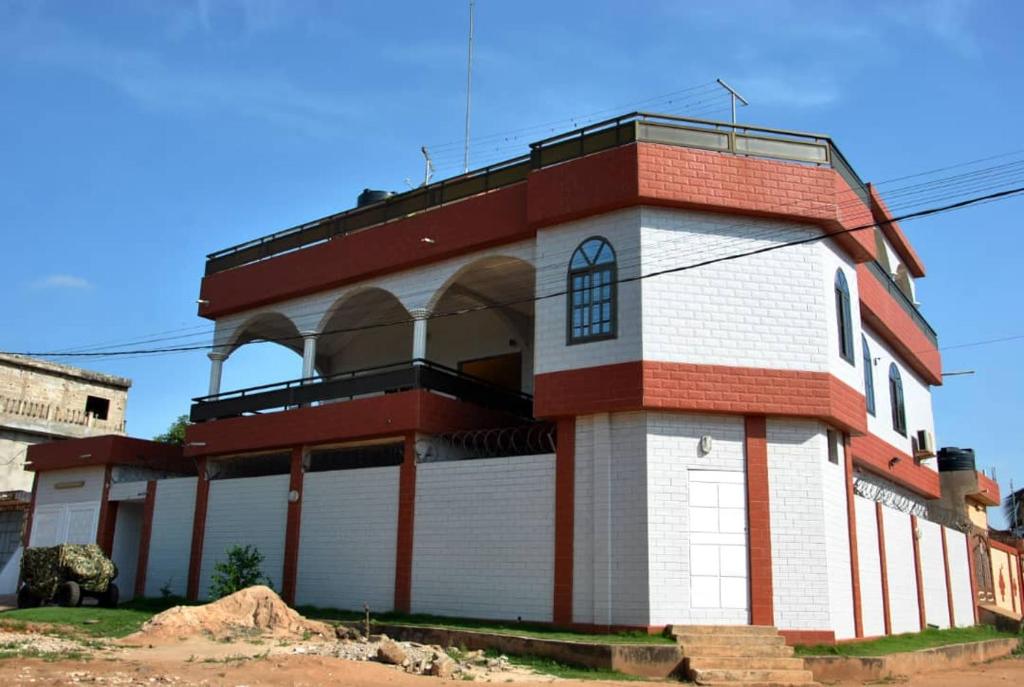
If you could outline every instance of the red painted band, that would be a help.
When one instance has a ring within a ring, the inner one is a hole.
[[[112,554],[113,538],[117,515],[118,503],[109,501],[109,495],[111,484],[111,477],[112,469],[111,465],[107,464],[104,471],[101,499],[96,538],[96,542],[109,558]]]
[[[956,627],[956,623],[950,567],[948,549],[946,529],[944,526],[940,525],[942,547],[947,598],[949,621],[950,628]]]
[[[193,522],[193,528],[186,598],[191,601],[198,601],[201,568],[207,511],[209,496],[209,482],[207,474],[205,457],[197,460],[198,477]]]
[[[554,580],[553,623],[560,626],[570,626],[573,620],[574,517],[575,499],[575,418],[563,418],[558,421],[557,428],[555,508]]]
[[[148,570],[148,563],[152,534],[152,528],[157,492],[157,480],[148,480],[144,504],[136,569],[134,596],[139,597],[144,597]]]
[[[416,465],[415,434],[406,434],[404,442],[404,458],[399,470],[399,488],[398,521],[396,541],[396,567],[394,585],[394,610],[404,613],[411,613],[411,600],[413,565],[414,529],[416,489]]]
[[[927,629],[927,622],[922,564],[920,548],[920,544],[918,536],[918,520],[916,516],[911,515],[910,520],[913,550],[916,581],[920,628],[922,631]]]
[[[35,472],[33,478],[33,485],[30,500],[29,510],[27,515],[22,540],[22,544],[23,548],[29,548],[33,523],[34,513],[36,505],[39,477],[39,472]]]
[[[289,494],[287,511],[283,570],[282,581],[282,599],[290,605],[294,606],[297,580],[299,547],[304,476],[303,461],[304,453],[302,447],[297,447],[292,450],[290,467]],[[294,501],[291,497],[292,491],[299,496]]]
[[[928,499],[935,499],[941,497],[941,485],[938,472],[916,462],[910,455],[872,434],[852,436],[851,442],[855,465],[865,469]]]
[[[854,615],[855,637],[860,638],[864,636],[863,625],[861,589],[859,575],[859,559],[855,496],[853,489],[853,461],[850,437],[844,434],[844,463],[850,558],[852,598]]]
[[[774,620],[771,533],[771,525],[766,428],[767,422],[765,416],[745,416],[746,487],[749,549],[748,548],[751,621],[753,625],[774,626]]]
[[[877,533],[880,561],[880,569],[885,635],[892,635],[891,607],[889,591],[886,548],[883,509],[881,503],[875,502],[877,528]]]

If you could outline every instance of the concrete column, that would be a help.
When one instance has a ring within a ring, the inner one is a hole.
[[[211,365],[208,395],[213,396],[220,393],[223,363],[227,356],[225,353],[211,352],[207,354],[211,361]]]
[[[303,351],[302,374],[303,379],[308,379],[313,377],[315,373],[315,367],[317,336],[315,333],[307,333],[303,332]]]
[[[427,359],[427,323],[430,312],[425,309],[414,309],[410,313],[414,319],[412,359]]]

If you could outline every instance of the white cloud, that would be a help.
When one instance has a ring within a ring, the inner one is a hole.
[[[36,289],[65,289],[82,290],[94,288],[93,286],[87,279],[73,275],[65,274],[53,274],[36,280],[32,283],[32,287]]]

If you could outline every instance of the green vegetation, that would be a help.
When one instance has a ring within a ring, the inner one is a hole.
[[[372,622],[398,625],[427,626],[453,630],[463,630],[531,637],[541,639],[595,643],[635,644],[642,643],[675,644],[674,639],[663,635],[651,635],[638,631],[609,634],[593,634],[564,631],[538,623],[477,620],[420,614],[406,614],[386,612],[372,614]],[[363,612],[319,608],[312,606],[300,606],[295,609],[309,618],[331,621],[362,621],[365,617]]]
[[[123,604],[115,609],[95,607],[84,607],[68,608],[53,606],[6,611],[0,614],[0,628],[7,627],[17,628],[36,623],[50,624],[56,626],[51,634],[59,636],[80,637],[122,637],[137,631],[145,621],[157,613],[184,602],[180,598],[170,597],[165,599],[139,599]]]
[[[92,658],[90,654],[84,651],[53,651],[47,652],[41,651],[29,646],[10,644],[5,643],[0,645],[0,660],[19,658],[37,659],[49,662],[60,660],[89,660]]]
[[[855,642],[832,645],[821,645],[797,647],[795,652],[799,656],[878,656],[896,653],[914,651],[948,645],[996,639],[1018,639],[1019,635],[999,631],[990,626],[976,626],[943,630],[929,629],[922,632],[901,634],[862,642]]]
[[[647,679],[642,677],[624,674],[613,670],[581,667],[568,665],[549,659],[531,656],[511,655],[505,655],[510,664],[523,668],[527,668],[537,673],[552,676],[563,679],[588,680],[598,680],[609,681],[613,680],[628,681],[639,681]],[[497,658],[501,653],[489,651],[484,654],[490,658]]]
[[[263,554],[255,547],[248,546],[233,546],[227,552],[227,560],[219,561],[215,564],[210,587],[210,594],[213,599],[219,599],[251,586],[258,585],[265,585],[272,588],[272,582],[263,572],[261,567],[264,560]]]
[[[185,443],[185,432],[189,422],[188,415],[180,415],[169,427],[167,431],[154,437],[153,440],[158,442],[171,444],[182,445]]]

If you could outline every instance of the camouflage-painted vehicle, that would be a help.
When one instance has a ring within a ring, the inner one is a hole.
[[[17,600],[19,608],[29,608],[52,602],[62,606],[77,607],[85,596],[95,598],[102,607],[116,607],[118,600],[118,588],[113,582],[118,572],[115,565],[96,544],[81,545],[63,544],[51,547],[34,547],[24,550],[21,563],[22,585],[19,590]]]

